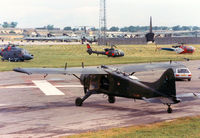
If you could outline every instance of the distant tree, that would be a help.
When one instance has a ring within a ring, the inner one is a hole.
[[[72,31],[75,31],[73,32],[78,31],[79,31],[79,28],[73,28]]]
[[[128,32],[129,31],[128,27],[124,27],[119,30],[122,32]]]
[[[193,26],[192,29],[193,31],[200,30],[200,27],[196,26]]]
[[[169,28],[170,27],[163,26],[162,25],[161,30],[168,30]]]
[[[110,28],[109,31],[119,31],[119,28],[114,26]]]
[[[172,29],[173,31],[177,31],[181,30],[181,29],[180,25],[176,25],[178,26],[173,26]]]
[[[16,27],[18,23],[16,22],[11,22],[10,25],[11,28],[15,28]]]
[[[91,31],[97,31],[99,30],[94,27],[93,28],[92,26]]]
[[[54,25],[47,25],[46,28],[48,30],[53,30],[54,29]]]
[[[18,23],[16,22],[7,23],[9,22],[3,22],[3,23],[2,27],[5,28],[15,28],[16,27]]]
[[[8,22],[3,22],[2,28],[3,27],[4,28],[8,28],[9,26]]]
[[[183,26],[182,25],[181,30],[191,30],[191,27],[189,26]]]
[[[68,30],[66,31],[72,30],[72,28],[68,26],[63,28],[65,29],[63,30]]]
[[[130,26],[128,28],[129,33],[130,32],[136,32],[138,29],[138,27]]]

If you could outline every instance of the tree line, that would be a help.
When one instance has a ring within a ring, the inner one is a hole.
[[[148,31],[150,29],[149,26],[134,26],[122,27],[120,28],[116,26],[113,26],[109,28],[106,28],[107,31],[111,31],[118,32],[116,31],[127,32],[133,32],[144,31]],[[153,26],[152,29],[155,30],[164,30],[162,31],[166,30],[181,31],[193,31],[200,30],[200,27],[196,26],[183,26],[177,25],[175,26],[170,27],[166,26]],[[2,22],[4,23],[0,24],[3,28],[16,28],[16,27],[18,23],[17,22],[13,22],[7,23],[9,22]],[[79,28],[75,27],[75,28],[68,26],[67,26],[63,28],[63,30],[72,31],[80,31],[80,30],[84,31],[85,27],[80,27],[82,28],[78,27]],[[54,25],[50,25],[50,24],[48,25],[43,27],[37,28],[35,29],[42,29],[53,30],[57,30],[61,28],[55,28]],[[98,28],[92,27],[89,29],[92,31],[98,31]],[[104,30],[102,27],[101,30]]]
[[[171,27],[163,26],[153,26],[152,29],[155,30],[164,30],[162,31],[166,30],[181,31],[193,31],[200,30],[200,27],[196,26],[182,26],[178,25],[176,26]],[[148,26],[134,26],[124,27],[120,28],[115,26],[113,26],[110,28],[105,29],[108,31],[112,31],[117,32],[117,31],[126,32],[134,32],[143,31],[147,31],[151,28]],[[74,28],[67,26],[69,27],[64,27],[64,31],[65,30],[73,31],[82,30],[78,28]],[[92,31],[97,31],[98,29],[94,27],[89,29]]]

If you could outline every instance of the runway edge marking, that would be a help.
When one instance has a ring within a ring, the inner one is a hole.
[[[49,96],[52,95],[66,95],[58,89],[47,81],[45,80],[32,80],[32,81],[44,94]]]

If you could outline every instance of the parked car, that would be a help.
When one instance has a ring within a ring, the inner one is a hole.
[[[192,75],[192,74],[188,68],[178,68],[174,69],[174,74],[176,79],[178,80],[182,80],[187,79],[189,81],[191,81]]]

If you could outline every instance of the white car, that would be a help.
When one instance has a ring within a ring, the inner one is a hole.
[[[174,69],[174,74],[176,79],[182,79],[180,80],[187,79],[189,81],[191,81],[192,75],[192,74],[188,68],[178,68]]]

